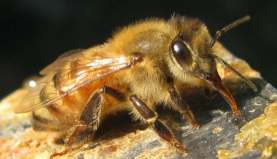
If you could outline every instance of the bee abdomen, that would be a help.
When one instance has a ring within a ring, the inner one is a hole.
[[[67,87],[67,85],[71,85],[73,84],[72,82],[76,80],[76,75],[79,65],[79,64],[78,60],[74,60],[63,67],[65,68],[55,74],[52,79],[54,89],[55,89],[57,93],[61,94],[66,93],[64,89],[64,87]],[[75,111],[75,112],[79,110],[81,105],[83,104],[84,99],[82,95],[80,95],[80,89],[77,90],[73,93],[69,95],[67,95],[62,98],[63,106],[68,107],[68,109],[71,109],[71,111]],[[71,71],[66,71],[69,70]]]
[[[65,126],[66,125],[62,124],[56,120],[50,119],[49,118],[49,113],[47,116],[43,114],[48,114],[45,112],[40,111],[38,112],[33,112],[32,115],[32,123],[34,130],[40,131],[47,130],[56,131],[60,131],[64,130]]]
[[[50,99],[51,99],[51,93],[49,91],[51,90],[51,86],[50,89],[48,85],[47,85],[43,87],[40,92],[40,96],[39,96],[41,101],[46,101]],[[55,116],[61,115],[62,114],[62,110],[60,110],[59,105],[57,103],[53,103],[49,105],[48,104],[46,108],[52,113],[56,115]],[[58,93],[55,91],[51,92],[53,93]],[[54,95],[56,94],[52,94]]]

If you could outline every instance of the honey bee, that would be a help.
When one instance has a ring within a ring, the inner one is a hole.
[[[238,25],[248,20],[249,16],[244,17],[234,22],[217,32],[215,37],[211,36],[205,24],[198,19],[179,16],[174,16],[168,20],[155,18],[142,21],[125,27],[115,34],[113,37],[103,44],[86,49],[73,50],[62,55],[55,61],[40,72],[42,76],[37,82],[35,87],[30,88],[28,95],[15,109],[16,113],[32,112],[33,122],[33,126],[35,130],[51,130],[59,132],[65,135],[65,142],[69,145],[71,145],[80,139],[80,136],[88,136],[93,137],[99,126],[104,119],[111,114],[126,110],[132,113],[134,118],[154,129],[160,137],[180,150],[185,151],[185,146],[176,139],[170,129],[159,117],[155,110],[161,103],[170,107],[181,114],[195,129],[200,126],[186,101],[181,97],[178,86],[183,85],[188,85],[192,87],[196,87],[204,85],[209,85],[219,92],[229,104],[235,117],[241,115],[236,102],[230,91],[223,84],[216,68],[216,62],[218,61],[223,63],[247,82],[251,87],[255,89],[254,84],[243,76],[222,59],[214,54],[214,44],[219,38],[221,34]],[[53,155],[59,155],[62,153],[57,153]]]

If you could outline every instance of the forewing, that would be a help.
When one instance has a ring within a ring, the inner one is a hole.
[[[35,86],[31,87],[28,85],[23,88],[25,93],[25,97],[24,95],[19,99],[17,99],[21,101],[16,105],[14,107],[14,112],[17,113],[21,113],[28,112],[33,110],[37,107],[39,107],[43,105],[40,99],[40,95],[41,91],[46,85],[48,83],[52,80],[50,73],[49,75],[40,78],[35,81]]]
[[[57,72],[57,70],[61,68],[64,64],[68,62],[73,61],[77,58],[81,56],[82,55],[81,53],[85,50],[83,49],[74,49],[76,50],[71,50],[66,52],[61,55],[52,63],[46,67],[41,70],[40,73],[42,75],[46,75],[51,73],[52,72]]]
[[[50,70],[51,73],[47,75],[38,81],[38,87],[30,89],[27,97],[23,99],[20,105],[16,108],[16,112],[20,113],[32,111],[39,108],[46,107],[60,100],[64,97],[73,93],[80,88],[95,81],[105,78],[110,75],[114,73],[127,68],[136,63],[139,59],[135,56],[125,56],[107,57],[103,57],[97,56],[85,62],[80,61],[76,67],[69,69],[65,69],[58,73],[54,73]],[[59,89],[51,90],[49,98],[43,99],[40,98],[42,92],[41,90],[45,88],[45,85],[47,85],[53,80],[57,80],[59,84]],[[74,60],[76,61],[71,61],[71,63],[78,61],[79,60]]]
[[[82,62],[84,61],[77,62],[76,67],[73,68],[66,71],[64,71],[56,77],[58,82],[56,83],[60,83],[59,89],[66,94],[68,94],[77,89],[94,81],[104,78],[109,75],[113,73],[117,72],[132,65],[134,62],[133,63],[134,58],[131,56],[126,56],[106,57],[102,57],[98,56],[100,57],[96,57],[88,62]],[[68,79],[69,80],[64,80],[64,79]]]

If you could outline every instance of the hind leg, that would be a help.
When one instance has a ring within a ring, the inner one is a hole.
[[[80,117],[80,119],[79,124],[74,125],[69,131],[68,134],[65,139],[65,143],[70,147],[61,152],[57,152],[51,155],[51,158],[63,155],[73,150],[77,149],[81,147],[93,138],[97,129],[98,129],[100,122],[101,114],[101,110],[104,104],[104,98],[103,94],[107,94],[114,97],[118,100],[124,100],[124,95],[120,92],[112,88],[105,86],[103,86],[90,97]],[[75,147],[72,146],[74,143],[82,141],[81,143],[80,143]]]

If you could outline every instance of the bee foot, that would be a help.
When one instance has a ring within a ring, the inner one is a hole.
[[[246,120],[243,116],[243,115],[229,114],[230,118],[229,116],[229,122],[230,122],[239,127],[241,127],[246,121]]]

